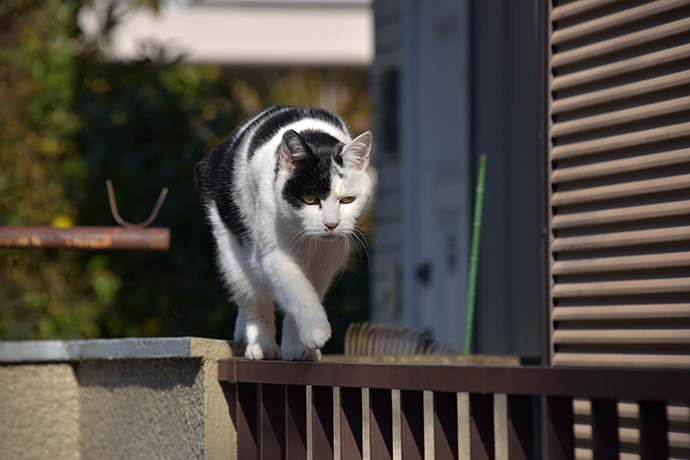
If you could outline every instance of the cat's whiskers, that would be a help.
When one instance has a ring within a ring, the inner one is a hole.
[[[288,247],[289,245],[291,251],[300,248],[303,243],[305,239],[309,237],[308,233],[303,230],[298,230],[293,235],[288,242]]]

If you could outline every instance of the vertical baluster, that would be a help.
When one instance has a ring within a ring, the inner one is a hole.
[[[493,394],[470,394],[470,395],[470,436],[471,458],[475,460],[494,459],[495,455],[494,426],[494,419]]]
[[[284,417],[285,411],[285,397],[284,393],[285,389],[284,385],[264,384],[261,387],[259,428],[260,426],[260,450],[261,458],[265,460],[273,460],[284,459],[285,435]]]
[[[312,389],[312,438],[313,458],[318,460],[325,459],[332,459],[334,455],[333,438],[333,387],[314,386]]]
[[[550,460],[574,460],[574,434],[573,430],[574,426],[573,405],[572,398],[566,397],[547,397],[547,458]]]
[[[370,389],[369,395],[370,405],[370,446],[371,458],[377,460],[391,460],[393,453],[392,406],[392,397],[391,390],[374,389]]]
[[[363,456],[362,429],[362,390],[359,388],[349,388],[341,387],[340,406],[340,428],[341,460],[361,460]]]
[[[307,415],[306,410],[306,386],[287,385],[286,388],[286,410],[285,415],[286,431],[285,448],[287,460],[306,460],[307,455],[306,438]]]
[[[508,446],[509,458],[512,460],[524,460],[534,458],[534,434],[533,396],[528,396],[508,395],[507,399],[508,409]]]
[[[619,454],[618,425],[617,401],[608,399],[592,399],[591,403],[592,429],[592,438],[593,456],[594,460],[604,460],[618,458]]]
[[[424,457],[424,412],[423,391],[409,391],[405,390],[401,392],[401,448],[403,460],[422,460]]]
[[[434,447],[435,457],[441,459],[458,459],[458,425],[457,402],[457,393],[434,392]]]
[[[666,403],[662,401],[640,401],[639,407],[640,447],[641,460],[648,460],[667,459],[669,455],[668,436],[668,425],[666,409]]]
[[[238,439],[237,453],[239,459],[254,459],[258,458],[257,418],[257,384],[251,383],[237,383],[237,397],[237,441]]]

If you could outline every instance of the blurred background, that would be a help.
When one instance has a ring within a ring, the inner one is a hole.
[[[113,225],[104,180],[111,177],[123,218],[135,223],[147,217],[162,187],[170,187],[170,194],[155,224],[173,230],[169,252],[83,252],[63,250],[0,250],[0,339],[27,339],[187,335],[231,339],[235,308],[229,304],[213,263],[211,239],[192,180],[192,167],[246,118],[275,103],[320,106],[341,114],[355,135],[371,128],[374,134],[373,163],[377,178],[376,205],[365,219],[368,243],[353,254],[352,262],[325,301],[335,333],[326,352],[341,352],[343,332],[351,322],[366,321],[415,327],[437,339],[461,347],[465,346],[470,248],[478,156],[488,156],[473,330],[473,352],[489,354],[510,354],[536,360],[543,358],[546,317],[544,201],[544,96],[540,55],[545,52],[540,20],[544,3],[534,0],[81,0],[4,0],[0,10],[0,225]]]
[[[184,2],[148,0],[115,1],[9,0],[0,6],[0,225],[88,226],[115,225],[109,209],[104,179],[112,178],[121,214],[132,223],[148,216],[162,187],[171,189],[155,225],[172,228],[171,250],[164,252],[90,252],[67,250],[0,250],[0,340],[137,336],[195,336],[231,339],[235,314],[214,267],[211,240],[192,178],[192,167],[228,135],[235,125],[266,107],[281,104],[325,107],[341,114],[355,134],[370,129],[369,67],[373,51],[371,13],[369,2],[340,2],[340,7],[282,5],[278,2]],[[365,320],[369,311],[369,263],[365,249],[360,247],[329,297],[329,312],[336,331],[342,332],[350,321]],[[324,40],[313,41],[315,24]],[[343,342],[336,337],[330,344],[337,351]],[[343,41],[342,34],[356,36],[354,40]]]

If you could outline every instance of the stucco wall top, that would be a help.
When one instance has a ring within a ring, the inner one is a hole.
[[[178,338],[135,338],[79,340],[63,341],[57,340],[0,342],[0,363],[37,362],[61,362],[91,360],[137,359],[166,358],[222,358],[236,355],[235,350],[237,345],[230,342],[220,340],[204,339],[193,337],[182,337]]]

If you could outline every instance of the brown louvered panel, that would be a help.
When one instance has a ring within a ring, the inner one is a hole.
[[[690,411],[686,402],[669,404],[666,408],[666,413],[668,428],[669,458],[674,459],[687,459],[690,455],[690,437],[687,433],[690,427]],[[618,432],[621,445],[621,460],[625,458],[640,458],[634,455],[635,449],[640,444],[639,413],[640,413],[639,404],[632,402],[618,402],[617,407],[619,419],[619,427]],[[588,449],[591,444],[591,403],[587,400],[575,399],[573,405],[573,410],[575,421],[575,436],[581,449]],[[588,453],[582,452],[584,458]]]
[[[690,367],[690,0],[627,1],[605,0],[554,1],[550,11],[549,140],[551,320],[552,360],[553,365],[596,366]],[[620,433],[621,446],[635,445],[635,436],[624,427]]]

